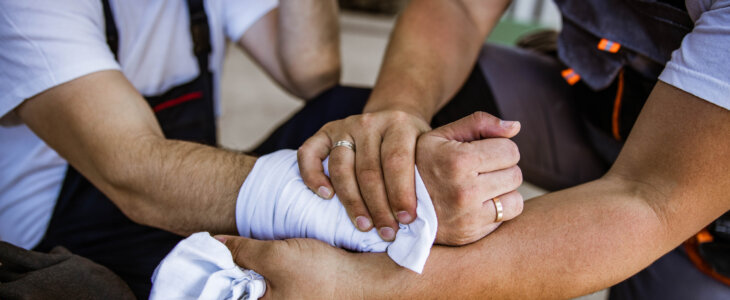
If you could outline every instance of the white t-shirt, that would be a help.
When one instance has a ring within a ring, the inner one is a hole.
[[[671,59],[667,64],[659,79],[698,97],[730,110],[730,49],[730,0],[687,0],[686,4],[689,15],[695,23],[694,30],[684,37],[680,48],[674,51]]]
[[[0,163],[0,239],[25,248],[32,248],[41,240],[47,228],[67,167],[66,162],[14,116],[13,110],[25,100],[50,88],[96,71],[113,69],[121,71],[143,95],[158,95],[172,87],[194,79],[199,73],[196,59],[192,52],[188,10],[185,0],[110,0],[119,34],[119,64],[106,43],[104,14],[100,0],[0,0],[0,92]],[[277,6],[278,0],[212,0],[204,2],[211,33],[212,50],[209,68],[214,72],[215,94],[218,99],[219,84],[226,39],[238,41],[245,31],[264,15]]]

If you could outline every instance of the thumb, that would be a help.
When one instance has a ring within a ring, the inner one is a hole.
[[[265,248],[270,241],[263,241],[236,236],[221,235],[217,235],[213,237],[223,243],[229,249],[236,264],[246,269],[254,270],[258,273],[263,275],[262,270],[266,265],[265,259],[261,256],[267,252]]]
[[[520,131],[521,125],[518,121],[504,121],[492,115],[485,112],[478,111],[456,121],[442,126],[432,131],[431,134],[443,137],[450,140],[455,140],[461,142],[469,142],[486,138],[512,138]]]

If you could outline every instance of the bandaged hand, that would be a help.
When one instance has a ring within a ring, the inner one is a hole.
[[[416,187],[418,217],[408,225],[400,224],[400,229],[393,242],[382,241],[375,229],[365,232],[359,231],[350,221],[344,207],[336,196],[330,200],[322,199],[307,188],[300,175],[295,150],[281,150],[270,154],[260,157],[239,192],[236,210],[236,223],[241,236],[264,240],[277,240],[293,238],[313,238],[337,247],[360,252],[386,252],[398,264],[420,273],[435,239],[437,225],[436,214],[425,186],[415,169],[416,179],[414,183]],[[323,164],[327,173],[327,160]]]

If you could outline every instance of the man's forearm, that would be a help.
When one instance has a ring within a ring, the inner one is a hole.
[[[238,190],[255,162],[255,158],[195,143],[165,139],[150,107],[119,71],[101,71],[81,77],[48,90],[28,100],[17,109],[19,116],[34,132],[106,195],[133,221],[183,234],[204,230],[215,232],[236,233],[234,211]]]
[[[363,112],[372,112],[387,109],[399,109],[415,114],[428,121],[455,93],[467,77],[475,62],[480,48],[486,36],[497,22],[509,1],[502,0],[489,3],[466,1],[417,0],[410,3],[398,21],[387,50],[381,71],[371,97]]]
[[[236,234],[235,213],[237,194],[244,180],[256,161],[254,157],[226,150],[189,142],[152,137],[140,141],[135,149],[137,155],[129,153],[130,163],[118,170],[121,174],[112,181],[114,185],[108,192],[108,196],[126,213],[136,222],[185,235],[199,231]]]

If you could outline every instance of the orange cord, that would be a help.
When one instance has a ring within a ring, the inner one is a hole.
[[[700,255],[698,250],[699,244],[712,241],[712,237],[706,228],[704,229],[696,235],[685,241],[683,245],[690,260],[700,271],[721,282],[727,285],[730,285],[730,279],[715,271]]]
[[[620,127],[619,120],[621,104],[622,99],[623,95],[624,85],[624,70],[622,69],[619,74],[619,78],[616,96],[614,101],[614,105],[612,117],[612,129],[613,137],[618,141],[622,141],[622,138],[619,131]]]

